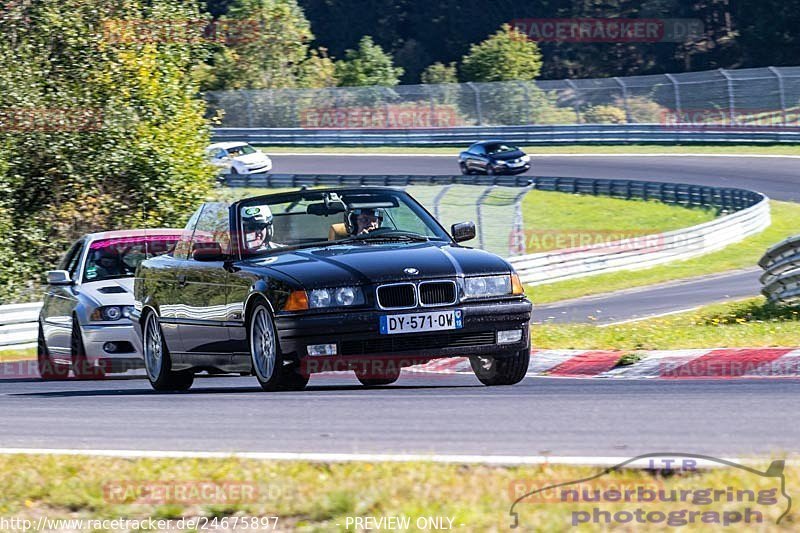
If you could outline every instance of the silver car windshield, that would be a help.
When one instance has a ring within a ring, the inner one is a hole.
[[[89,249],[83,275],[84,282],[92,282],[133,276],[139,264],[146,259],[172,252],[180,235],[176,235],[142,236],[127,237],[99,240],[92,242]]]

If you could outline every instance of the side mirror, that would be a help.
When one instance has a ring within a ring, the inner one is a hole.
[[[193,247],[192,258],[197,261],[205,262],[222,261],[227,257],[223,254],[221,246],[219,243],[214,242],[212,243],[196,243]]]
[[[476,227],[474,222],[464,222],[455,224],[451,226],[451,234],[455,242],[464,242],[475,238],[476,234]]]
[[[55,270],[46,272],[47,282],[50,285],[57,286],[61,286],[72,285],[73,281],[68,271],[62,270]]]

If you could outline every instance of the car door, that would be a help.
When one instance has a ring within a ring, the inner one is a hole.
[[[185,315],[178,323],[185,354],[217,354],[226,353],[229,349],[228,342],[229,338],[226,321],[227,286],[229,274],[223,260],[198,260],[193,257],[195,250],[216,249],[225,256],[229,256],[231,251],[230,234],[230,205],[223,202],[211,202],[204,205],[192,238],[192,251],[186,263],[183,280],[184,286],[181,292],[182,306]]]
[[[158,266],[148,270],[147,276],[148,291],[152,292],[151,297],[158,306],[162,331],[164,338],[171,353],[179,353],[185,350],[180,335],[178,322],[185,317],[186,313],[183,308],[183,293],[194,231],[204,206],[200,206],[191,216],[171,254],[159,257],[157,261]]]
[[[487,164],[487,160],[485,154],[485,148],[481,145],[475,145],[469,149],[469,159],[467,165],[469,170],[477,171],[481,172],[486,170]]]
[[[67,270],[73,283],[68,285],[49,285],[45,294],[41,314],[44,337],[49,351],[57,362],[69,362],[71,358],[71,337],[73,317],[72,313],[77,303],[80,279],[80,270],[87,246],[87,238],[82,238],[73,244],[58,266],[58,270]]]

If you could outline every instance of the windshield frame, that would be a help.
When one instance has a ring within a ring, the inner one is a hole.
[[[274,204],[287,203],[297,200],[322,200],[322,193],[335,193],[339,195],[356,194],[394,194],[403,199],[416,215],[429,225],[434,232],[442,235],[426,236],[430,242],[454,244],[452,236],[430,212],[410,194],[402,190],[390,187],[343,187],[345,188],[303,189],[293,191],[250,197],[236,201],[230,206],[233,212],[232,233],[236,236],[233,240],[237,249],[236,253],[241,260],[314,247],[349,246],[360,243],[367,244],[369,239],[354,239],[348,238],[335,241],[323,240],[271,249],[266,249],[256,253],[245,253],[246,248],[243,234],[239,229],[241,225],[241,209],[244,205],[254,203]]]
[[[110,241],[112,242],[127,239],[131,239],[131,245],[137,245],[143,242],[154,240],[161,241],[174,241],[172,249],[161,254],[148,256],[146,255],[143,261],[164,255],[171,254],[181,235],[177,233],[152,234],[132,235],[128,236],[108,237],[89,239],[85,241],[82,260],[79,269],[80,276],[79,283],[83,284],[134,278],[136,274],[122,274],[89,279],[87,276],[87,268],[89,267],[91,254],[96,250],[101,248],[91,249],[95,244]]]

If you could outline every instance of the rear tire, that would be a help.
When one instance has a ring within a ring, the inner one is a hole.
[[[518,352],[514,356],[503,358],[496,358],[493,356],[470,356],[470,362],[471,366],[476,376],[482,384],[489,386],[508,385],[513,385],[520,382],[525,376],[528,369],[530,358],[530,350],[526,349]]]
[[[486,174],[490,176],[492,176],[496,175],[496,171],[494,167],[490,164],[491,165],[487,165]]]
[[[94,365],[87,359],[81,332],[77,320],[73,317],[73,327],[71,339],[72,367],[73,373],[76,378],[83,380],[102,379],[106,376],[102,368]]]
[[[176,372],[171,370],[172,365],[171,360],[156,313],[151,311],[146,317],[143,332],[143,348],[146,372],[153,389],[160,392],[186,391],[192,386],[194,378],[193,372],[189,371]]]
[[[37,343],[37,364],[39,373],[42,379],[46,381],[58,381],[67,379],[69,374],[69,366],[62,364],[53,362],[46,344],[43,331],[43,328],[40,322],[39,327]]]

